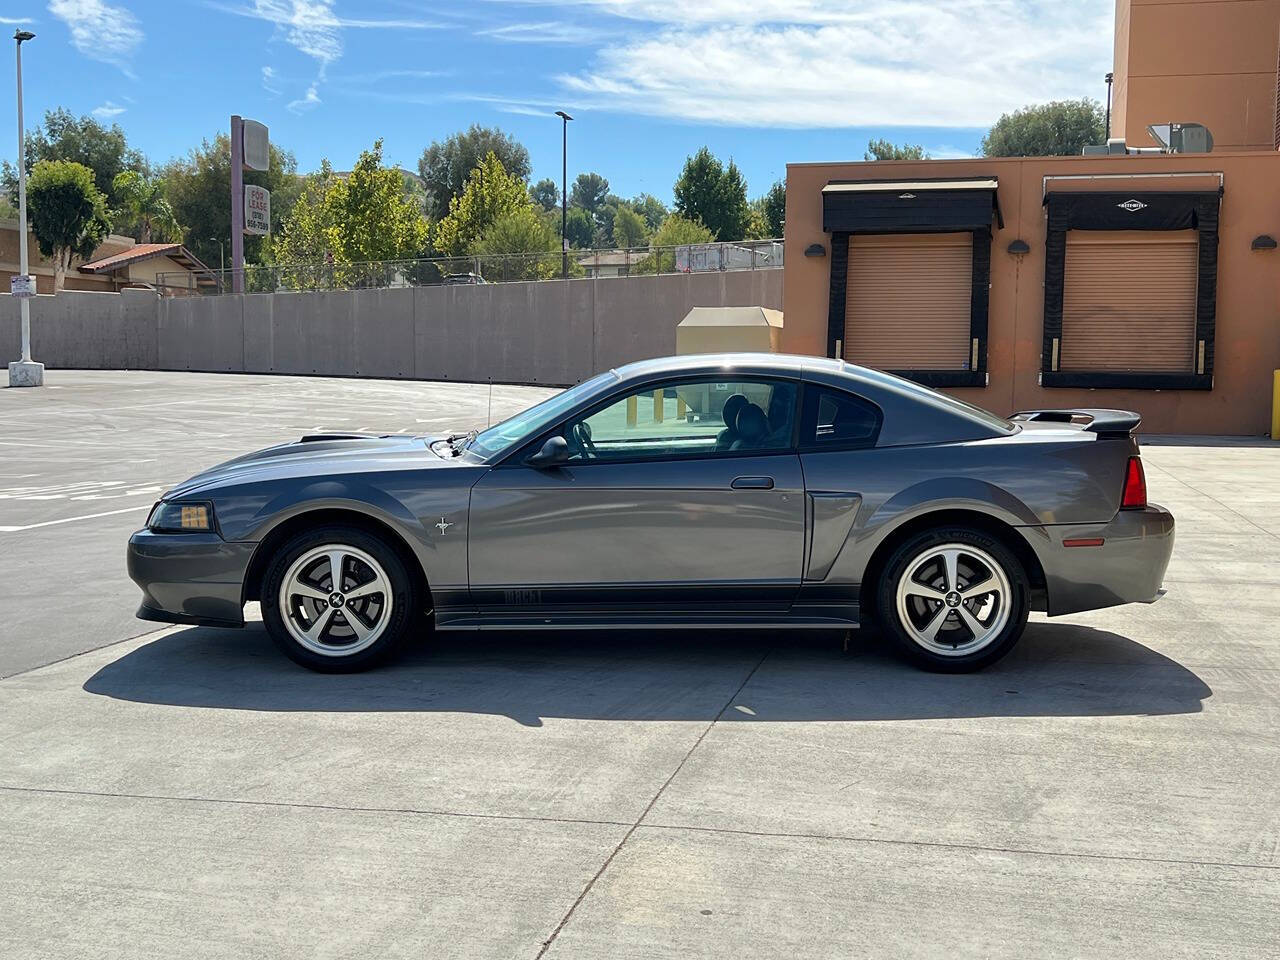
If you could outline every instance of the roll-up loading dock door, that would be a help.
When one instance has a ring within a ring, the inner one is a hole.
[[[853,235],[849,241],[843,357],[851,362],[890,370],[968,370],[971,363],[971,297],[973,281],[973,236],[968,233]]]
[[[1095,371],[1192,372],[1195,364],[1198,237],[1195,230],[1170,231],[1068,231],[1064,275],[1061,346],[1058,368],[1063,371]]]

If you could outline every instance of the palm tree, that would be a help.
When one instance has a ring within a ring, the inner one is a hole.
[[[163,183],[159,180],[146,178],[138,172],[130,170],[119,173],[113,180],[113,192],[121,203],[121,208],[115,212],[116,219],[138,224],[140,229],[140,243],[152,242],[153,233],[158,237],[178,241],[182,239],[182,229],[176,219],[172,207],[163,194]]]

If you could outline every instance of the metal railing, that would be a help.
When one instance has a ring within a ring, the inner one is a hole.
[[[462,285],[557,279],[562,278],[562,257],[560,252],[378,261],[345,264],[326,261],[285,265],[246,265],[243,271],[243,288],[246,293],[394,288],[458,284]],[[783,266],[783,243],[779,239],[655,247],[579,250],[569,250],[569,278],[606,277],[767,269]],[[164,296],[225,295],[233,290],[233,269],[217,270],[164,272],[157,275],[156,288]]]

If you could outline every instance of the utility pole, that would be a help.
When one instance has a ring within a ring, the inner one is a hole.
[[[569,244],[566,231],[567,227],[567,123],[574,119],[564,111],[557,111],[556,115],[562,118],[562,259],[562,279],[568,279],[568,256]]]
[[[26,173],[24,135],[21,45],[35,36],[31,31],[15,30],[17,75],[16,93],[17,97],[19,194],[19,259],[20,279],[15,277],[10,289],[20,300],[21,332],[21,359],[8,365],[10,387],[43,385],[44,365],[32,360],[30,332],[30,299],[35,293],[35,286],[29,273],[28,250],[28,226],[26,204]]]

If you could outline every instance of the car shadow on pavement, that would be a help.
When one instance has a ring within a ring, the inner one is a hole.
[[[918,671],[887,653],[883,639],[868,631],[853,632],[846,652],[842,633],[710,631],[683,633],[604,632],[443,634],[431,637],[388,666],[362,674],[321,675],[296,666],[279,653],[258,624],[237,632],[194,627],[170,633],[135,649],[102,668],[83,685],[87,692],[120,700],[177,706],[266,711],[378,712],[410,711],[500,714],[534,727],[547,718],[622,720],[710,720],[738,690],[724,721],[854,721],[993,717],[1161,715],[1199,712],[1212,691],[1198,676],[1175,661],[1123,636],[1076,624],[1032,623],[1013,654],[980,674],[940,675]]]

